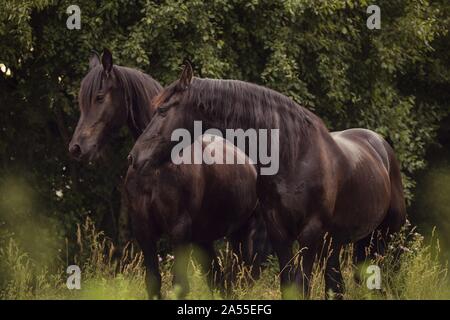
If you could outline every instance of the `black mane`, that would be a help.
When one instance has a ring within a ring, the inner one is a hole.
[[[153,110],[151,102],[154,97],[162,90],[162,86],[150,76],[138,70],[130,68],[114,65],[112,71],[117,78],[120,86],[124,90],[128,113],[130,119],[135,131],[141,134],[149,122]],[[89,71],[81,83],[80,94],[80,101],[81,108],[85,108],[91,104],[96,93],[101,89],[104,72],[102,66],[98,65]]]
[[[220,124],[224,128],[280,129],[280,140],[287,142],[288,150],[279,150],[290,155],[287,156],[294,156],[293,151],[298,149],[299,142],[305,143],[311,128],[317,126],[324,126],[322,121],[317,116],[288,97],[276,91],[259,85],[237,80],[207,79],[194,78],[186,90],[180,89],[177,81],[165,88],[153,101],[156,108],[176,94],[182,95],[182,104],[192,108],[196,108],[209,119]]]

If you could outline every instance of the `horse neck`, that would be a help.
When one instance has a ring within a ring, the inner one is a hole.
[[[139,128],[135,128],[137,127],[133,124],[131,119],[128,119],[127,124],[128,122],[128,127],[133,137],[133,140],[136,141],[142,133],[144,131]]]
[[[125,96],[129,95],[132,97],[129,103],[128,108],[127,125],[135,141],[142,134],[146,127],[149,123],[152,117],[153,113],[153,109],[151,103],[152,98],[157,95],[162,88],[155,80],[149,77],[149,78],[145,80],[144,86],[145,90],[138,88],[132,87],[127,90],[132,90],[137,94],[133,94],[132,92],[125,93]],[[147,105],[139,105],[143,103]],[[126,70],[125,72],[131,72]],[[135,82],[130,82],[133,84]]]
[[[315,148],[314,144],[320,139],[324,137],[332,139],[328,130],[320,118],[310,111],[302,107],[305,113],[303,117],[295,118],[284,118],[284,123],[279,120],[258,120],[253,117],[237,118],[230,122],[223,118],[216,119],[211,121],[209,115],[204,115],[206,119],[207,127],[216,128],[223,132],[227,129],[243,129],[244,131],[250,129],[268,129],[268,138],[270,141],[270,129],[279,129],[279,142],[280,162],[288,160],[300,159],[309,152],[311,148]],[[275,119],[278,117],[275,116],[268,119]],[[282,110],[277,111],[282,113]]]

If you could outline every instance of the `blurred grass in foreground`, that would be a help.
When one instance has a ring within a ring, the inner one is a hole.
[[[417,189],[415,195],[414,205],[411,211],[412,218],[414,218],[414,222],[420,225],[421,232],[426,233],[430,233],[432,229],[436,229],[436,236],[440,239],[443,253],[442,258],[446,260],[450,259],[450,153],[448,152],[436,161],[432,161],[430,167],[424,172],[420,176],[417,183]]]
[[[143,260],[142,253],[130,245],[123,250],[118,259],[114,259],[115,248],[110,240],[96,230],[92,221],[88,220],[82,225],[78,226],[76,245],[79,250],[72,256],[59,259],[60,265],[57,272],[50,272],[44,267],[35,265],[34,260],[11,238],[7,244],[0,249],[1,272],[6,281],[0,289],[0,299],[146,299],[147,295],[145,290]],[[425,244],[422,236],[414,232],[410,232],[406,243],[406,235],[400,235],[397,244],[403,246],[403,252],[399,269],[392,270],[389,266],[395,251],[392,247],[385,257],[382,269],[382,291],[367,290],[365,283],[358,284],[353,280],[356,267],[351,262],[350,249],[342,251],[342,269],[346,286],[345,299],[450,299],[446,266],[441,264],[438,257],[439,249],[438,241],[434,240],[429,245]],[[252,285],[248,285],[247,273],[231,256],[226,246],[220,253],[223,269],[238,268],[238,280],[231,292],[231,299],[279,299],[278,266],[275,258],[270,258],[260,278]],[[189,269],[191,291],[187,299],[222,299],[218,292],[211,293],[198,266],[192,260]],[[160,260],[163,280],[163,296],[167,299],[177,299],[176,291],[171,286],[171,272],[173,257],[168,256]],[[66,286],[67,275],[65,272],[67,265],[73,263],[79,265],[82,271],[81,290],[69,290]],[[323,271],[316,265],[312,283],[311,299],[324,299]]]

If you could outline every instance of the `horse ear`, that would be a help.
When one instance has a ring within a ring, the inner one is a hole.
[[[100,64],[100,58],[97,52],[93,50],[89,59],[89,69],[91,69],[95,67]]]
[[[108,49],[104,48],[102,58],[102,64],[105,71],[109,73],[111,70],[113,65],[113,61],[112,54]]]
[[[193,75],[193,70],[191,64],[188,60],[185,60],[184,64],[184,68],[181,74],[179,81],[179,83],[183,89],[185,89],[189,86],[192,81]]]

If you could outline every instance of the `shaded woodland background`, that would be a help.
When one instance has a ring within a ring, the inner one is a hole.
[[[59,1],[35,0],[16,1],[6,0],[0,10],[0,249],[13,237],[36,261],[45,263],[69,250],[69,239],[75,236],[77,223],[90,216],[98,227],[115,241],[121,231],[119,222],[121,181],[126,170],[126,155],[132,142],[125,130],[114,142],[102,161],[89,166],[70,160],[67,147],[79,116],[77,97],[81,79],[87,73],[89,52],[107,47],[114,53],[115,63],[142,69],[166,86],[178,76],[182,60],[188,56],[193,62],[197,76],[240,79],[264,85],[282,92],[321,116],[332,131],[361,126],[377,131],[391,142],[400,161],[409,204],[409,219],[419,226],[419,231],[429,234],[434,226],[444,248],[450,248],[450,4],[447,0],[426,1],[386,0],[375,1],[381,8],[381,30],[369,30],[366,25],[368,1],[335,0],[317,1],[312,0],[282,1],[255,0],[167,1],[136,0],[100,1],[83,0]],[[66,8],[75,3],[81,8],[81,30],[68,30]],[[2,277],[0,260],[0,283]]]

